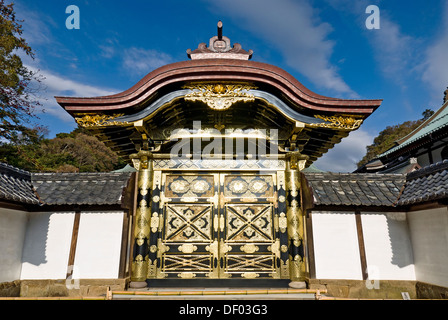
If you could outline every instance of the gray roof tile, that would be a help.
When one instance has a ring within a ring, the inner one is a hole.
[[[34,191],[31,182],[31,176],[29,172],[19,169],[4,163],[0,163],[0,199],[10,201],[17,202],[25,204],[39,204],[39,200]]]
[[[448,198],[448,159],[437,164],[426,167],[408,174],[373,174],[349,173],[306,172],[304,174],[312,191],[315,205],[378,206],[402,206],[440,199]],[[0,162],[0,199],[4,200],[36,205],[113,205],[120,204],[123,191],[132,173],[128,172],[94,173],[30,173]]]
[[[405,174],[376,174],[344,173],[329,173],[304,173],[313,193],[315,205],[338,205],[357,206],[361,205],[368,206],[394,206],[399,196],[401,190],[405,182]]]
[[[398,205],[410,205],[427,201],[433,201],[448,198],[448,160],[443,161],[423,168],[410,173],[407,176],[406,186],[398,202]]]
[[[32,173],[32,182],[42,202],[47,205],[113,205],[120,204],[123,191],[132,173],[130,172],[116,173],[113,172],[109,173]]]

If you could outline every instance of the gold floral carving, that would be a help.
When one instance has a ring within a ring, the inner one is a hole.
[[[195,273],[187,272],[183,272],[178,274],[178,277],[185,279],[191,279],[196,277],[196,274]]]
[[[192,253],[196,251],[197,250],[197,246],[188,243],[184,243],[184,244],[178,247],[178,249],[180,252],[187,253]]]
[[[112,120],[119,117],[124,116],[124,114],[115,114],[111,115],[103,114],[96,114],[92,115],[85,115],[81,117],[75,117],[75,122],[82,127],[97,127],[115,125],[119,125],[128,124],[128,122],[116,121],[110,121]]]
[[[364,120],[358,118],[347,116],[337,115],[331,116],[315,115],[314,117],[328,122],[330,123],[313,123],[308,126],[315,127],[320,127],[333,129],[350,130],[354,130],[360,127]]]
[[[183,87],[192,91],[192,92],[185,95],[185,101],[201,101],[207,104],[211,109],[218,110],[226,110],[232,106],[235,102],[248,102],[255,101],[254,95],[250,94],[249,90],[257,88],[252,85],[240,83],[235,84],[217,83],[213,84],[205,83],[192,83]]]
[[[282,212],[280,213],[279,222],[279,227],[282,233],[286,232],[287,226],[287,218],[284,212]]]
[[[246,253],[253,253],[258,251],[259,249],[260,248],[252,243],[248,243],[250,244],[246,244],[240,247],[240,250]]]
[[[151,227],[151,231],[154,233],[156,233],[159,226],[159,217],[157,213],[155,212],[153,212],[151,219],[151,224],[150,222]]]
[[[254,279],[260,276],[259,275],[258,273],[250,272],[245,272],[241,274],[241,277],[248,279]]]
[[[278,239],[276,239],[274,243],[270,246],[269,245],[268,250],[272,250],[270,251],[275,254],[278,258],[280,255],[280,240]]]

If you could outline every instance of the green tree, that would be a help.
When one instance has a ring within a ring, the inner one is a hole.
[[[41,165],[47,170],[56,171],[99,172],[117,170],[117,166],[122,164],[117,154],[105,145],[94,136],[80,132],[69,135],[63,134],[53,139],[48,140],[41,144],[41,155],[38,160]]]
[[[32,49],[22,37],[23,29],[22,31],[21,21],[17,20],[13,4],[5,4],[5,0],[0,0],[0,139],[9,141],[20,144],[27,143],[39,134],[40,129],[38,125],[32,123],[32,119],[37,117],[34,110],[41,105],[35,95],[36,89],[32,89],[33,84],[40,83],[41,79],[37,72],[31,71],[24,65],[18,53],[22,53],[34,59],[34,53]]]
[[[430,109],[426,109],[422,114],[422,119],[414,121],[407,121],[403,123],[396,125],[387,127],[379,133],[377,137],[374,138],[373,144],[366,147],[367,151],[365,155],[357,164],[358,168],[361,167],[377,157],[379,155],[388,150],[396,145],[396,141],[404,137],[409,134],[425,121],[433,115],[434,111]]]
[[[422,120],[426,120],[430,118],[435,112],[431,109],[425,109],[423,113],[422,114],[423,117]]]
[[[34,142],[26,145],[18,145],[10,143],[6,143],[0,144],[0,161],[28,171],[51,172],[104,172],[116,170],[125,166],[126,162],[102,142],[92,135],[87,131],[83,129],[76,129],[70,133],[58,133],[54,139],[47,139],[42,136],[36,136]]]

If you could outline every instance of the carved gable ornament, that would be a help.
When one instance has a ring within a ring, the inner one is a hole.
[[[253,51],[251,50],[248,51],[244,50],[240,44],[236,43],[232,46],[229,38],[222,35],[222,28],[223,24],[220,20],[218,23],[218,35],[210,38],[208,48],[205,43],[198,44],[198,48],[193,51],[190,49],[187,50],[188,57],[193,60],[202,59],[229,59],[248,60],[252,57]]]
[[[239,83],[235,84],[217,83],[213,84],[207,83],[192,83],[184,86],[183,88],[191,90],[191,93],[186,94],[184,98],[187,101],[201,101],[205,103],[212,109],[221,111],[229,109],[235,102],[250,102],[255,101],[255,95],[248,93],[252,89],[256,89],[256,87],[250,84],[245,84]]]

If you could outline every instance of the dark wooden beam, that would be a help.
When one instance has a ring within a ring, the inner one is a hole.
[[[363,231],[362,225],[361,212],[359,209],[356,209],[355,212],[356,225],[357,229],[358,241],[359,248],[362,273],[363,280],[367,280],[368,278],[367,264],[365,246]]]
[[[71,242],[70,248],[69,257],[67,268],[67,278],[72,275],[73,271],[74,271],[73,268],[75,260],[76,251],[78,236],[80,220],[81,212],[82,211],[78,210],[75,213],[74,221],[73,226]]]

